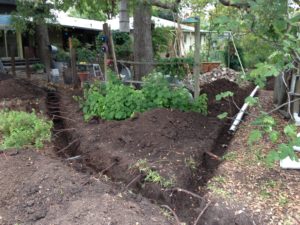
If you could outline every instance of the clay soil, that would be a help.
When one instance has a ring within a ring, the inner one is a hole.
[[[169,205],[179,217],[180,222],[193,223],[207,203],[202,190],[219,164],[218,160],[210,153],[223,154],[230,140],[230,136],[226,132],[229,123],[218,120],[215,116],[225,111],[233,116],[237,111],[233,104],[223,100],[219,103],[215,103],[215,94],[229,90],[235,92],[235,102],[240,105],[249,93],[251,88],[241,89],[235,84],[227,80],[221,80],[203,87],[202,91],[208,94],[209,100],[209,116],[205,117],[195,113],[185,113],[177,110],[157,109],[137,115],[133,118],[122,121],[104,121],[100,119],[95,119],[87,123],[83,121],[82,114],[77,103],[71,97],[75,94],[68,91],[50,91],[46,92],[41,89],[40,98],[45,100],[47,111],[55,123],[53,142],[42,151],[27,150],[18,152],[12,151],[8,154],[1,154],[0,169],[0,180],[1,184],[0,197],[0,224],[148,224],[171,224],[175,222],[164,216],[173,214],[167,209],[162,210],[158,205]],[[247,215],[235,214],[239,207],[230,207],[217,202],[212,202],[198,224],[252,224],[252,219]],[[22,82],[24,88],[16,89],[11,97],[11,101],[17,97],[33,98],[40,94],[32,93],[29,83],[12,79],[0,81],[1,99],[8,98],[7,88],[10,82]],[[147,175],[140,166],[142,162],[160,177],[159,182],[152,182],[146,179]]]

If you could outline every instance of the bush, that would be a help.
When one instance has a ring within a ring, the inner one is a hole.
[[[83,99],[79,99],[84,115],[84,119],[88,120],[94,117],[100,117],[107,120],[122,120],[131,117],[136,112],[142,112],[154,108],[169,108],[178,109],[184,111],[192,111],[201,113],[205,115],[207,114],[207,97],[205,94],[200,96],[194,100],[188,90],[183,87],[171,87],[165,77],[159,73],[153,73],[144,79],[145,84],[141,90],[135,90],[132,86],[127,86],[116,80],[111,78],[105,87],[99,83],[94,83],[84,91],[84,95]]]
[[[43,142],[50,141],[51,135],[52,122],[38,117],[34,112],[30,113],[19,111],[0,111],[0,150],[6,150],[12,148],[16,148],[18,149],[23,147],[32,146],[39,148],[43,147]]]

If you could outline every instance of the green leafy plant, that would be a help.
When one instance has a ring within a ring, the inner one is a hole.
[[[163,58],[158,61],[161,63],[157,68],[157,71],[161,72],[162,74],[169,75],[172,77],[178,78],[179,79],[183,79],[188,73],[188,69],[193,67],[193,58]]]
[[[42,148],[45,141],[50,141],[51,135],[52,122],[38,117],[34,112],[30,113],[19,111],[0,111],[0,150],[5,150],[13,148],[20,148],[29,146],[33,146],[37,148]]]
[[[32,69],[33,67],[33,70],[37,72],[38,71],[44,70],[45,67],[44,64],[38,63],[34,64],[33,63]]]
[[[220,101],[225,98],[231,97],[235,94],[234,93],[230,91],[226,91],[224,92],[219,93],[221,94],[216,95],[215,99],[217,100],[215,101]]]
[[[111,75],[109,81],[106,85],[100,85],[99,83],[95,83],[89,86],[85,89],[83,98],[77,98],[83,110],[85,120],[89,120],[93,117],[100,117],[109,120],[122,120],[131,117],[136,112],[142,112],[154,108],[169,108],[178,109],[182,111],[192,111],[201,113],[205,115],[207,114],[207,97],[205,93],[194,100],[188,90],[183,87],[172,87],[161,73],[154,73],[144,79],[145,84],[141,90],[135,90],[133,87],[122,84],[119,80],[117,80],[115,75]]]
[[[133,166],[132,165],[130,169],[136,168],[141,172],[145,174],[145,178],[144,180],[149,182],[161,184],[160,185],[165,188],[170,187],[173,185],[173,180],[171,179],[167,179],[161,176],[158,171],[155,170],[151,168],[150,167],[146,159],[139,159]]]
[[[278,144],[276,148],[268,153],[265,159],[267,165],[272,166],[275,161],[283,159],[289,157],[292,159],[297,160],[297,156],[293,150],[293,146],[300,146],[300,139],[297,135],[297,130],[295,125],[288,125],[284,127],[283,132],[287,140],[287,143],[282,143]],[[276,130],[276,122],[274,118],[265,113],[263,113],[260,117],[255,120],[252,124],[257,127],[257,129],[252,130],[248,138],[248,144],[251,145],[256,142],[257,142],[264,137],[266,137],[275,144],[277,143],[280,136],[280,132]]]

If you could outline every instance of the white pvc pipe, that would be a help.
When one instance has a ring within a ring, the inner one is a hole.
[[[235,132],[238,126],[241,121],[244,114],[247,109],[249,104],[248,103],[244,103],[244,104],[237,115],[234,121],[229,130],[229,131],[234,132]],[[256,86],[254,90],[251,92],[250,97],[254,97],[259,88],[259,86]]]

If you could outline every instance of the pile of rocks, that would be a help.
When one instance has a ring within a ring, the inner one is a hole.
[[[239,74],[238,72],[229,68],[217,68],[215,69],[214,69],[210,72],[205,73],[200,75],[199,81],[201,86],[205,84],[210,83],[219,79],[226,79],[232,82],[236,82],[238,78]]]

